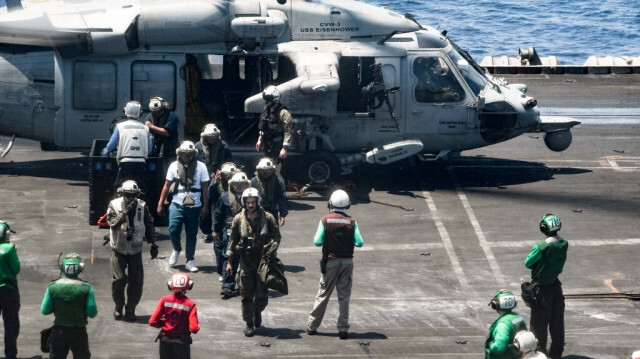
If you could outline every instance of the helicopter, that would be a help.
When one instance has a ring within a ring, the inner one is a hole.
[[[105,137],[127,101],[138,100],[145,106],[149,99],[158,95],[167,101],[181,120],[179,138],[196,138],[205,123],[216,122],[234,152],[255,152],[258,118],[264,107],[261,91],[272,84],[281,92],[281,102],[293,115],[294,141],[287,164],[303,182],[328,183],[361,163],[388,164],[413,156],[430,156],[444,160],[463,151],[503,142],[528,132],[543,132],[545,145],[552,151],[563,151],[571,145],[571,128],[580,123],[571,118],[541,117],[535,98],[528,95],[525,84],[511,84],[488,73],[447,36],[446,32],[418,23],[413,16],[352,0],[125,0],[116,2],[101,0],[7,0],[7,11],[0,14],[0,134],[38,140],[43,150],[91,146],[93,140]]]

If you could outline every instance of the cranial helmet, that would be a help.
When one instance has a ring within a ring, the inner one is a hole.
[[[215,124],[208,124],[204,126],[204,127],[201,134],[200,135],[200,139],[203,146],[206,144],[210,144],[208,145],[215,144],[220,138],[221,131],[220,133],[220,131]]]
[[[9,224],[5,221],[4,220],[0,220],[0,241],[9,241],[10,239],[11,232]]]
[[[131,194],[135,196],[138,196],[141,192],[137,183],[133,180],[127,180],[122,184],[121,188],[121,192],[124,194]]]
[[[158,97],[153,97],[152,99],[151,97],[148,107],[151,112],[155,112],[163,110],[167,108],[168,108],[168,102],[163,99],[164,98]]]
[[[124,109],[124,113],[127,118],[133,119],[137,119],[140,117],[141,111],[141,104],[137,101],[130,101],[125,105]]]
[[[82,272],[84,268],[84,264],[79,254],[75,253],[68,253],[63,259],[61,265],[61,270],[64,275],[68,277],[72,277],[74,278],[78,276]]]
[[[271,158],[266,157],[261,159],[256,167],[256,169],[260,175],[265,176],[269,176],[274,174],[276,170],[276,166],[274,162]]]
[[[350,200],[348,194],[343,190],[335,190],[337,191],[333,192],[328,203],[329,208],[333,208],[346,209],[350,208]]]
[[[514,344],[518,343],[516,346],[522,354],[525,354],[536,350],[537,346],[537,340],[532,332],[527,330],[524,330],[517,332],[514,338]]]
[[[192,290],[194,282],[190,278],[188,274],[180,272],[171,275],[170,279],[167,283],[169,290]]]
[[[238,171],[231,178],[228,182],[228,184],[231,188],[231,186],[245,185],[246,187],[250,187],[251,183],[247,176],[244,172]]]
[[[228,180],[234,174],[238,171],[237,166],[232,162],[226,162],[225,164],[224,162],[220,168],[220,172],[222,176]]]
[[[197,157],[198,152],[193,142],[188,140],[186,141],[182,141],[180,145],[176,150],[176,155],[179,156],[182,154],[191,153],[193,153],[195,157],[196,155]]]
[[[546,235],[555,235],[557,231],[561,230],[561,222],[559,218],[554,214],[549,213],[542,216],[539,223],[540,231]]]
[[[264,89],[264,90],[262,94],[263,99],[267,102],[279,102],[280,100],[281,95],[279,90],[274,86],[269,86]]]
[[[257,198],[257,205],[259,206],[261,203],[261,198],[257,189],[253,188],[247,188],[243,193],[241,198],[243,206],[244,207],[246,207],[246,200],[249,198]]]
[[[517,304],[517,300],[514,294],[510,290],[502,289],[495,293],[494,298],[490,301],[489,305],[492,309],[497,310],[501,310],[506,311],[511,310],[515,308]]]

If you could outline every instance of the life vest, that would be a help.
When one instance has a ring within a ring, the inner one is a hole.
[[[286,107],[279,103],[278,103],[273,106],[266,106],[262,112],[259,124],[259,130],[263,132],[263,137],[267,140],[281,141],[282,139],[277,137],[284,137],[284,128],[281,123],[281,118],[280,114],[283,109],[286,109]]]
[[[323,244],[323,258],[327,258],[330,256],[340,258],[352,258],[354,251],[355,223],[355,219],[341,212],[333,212],[330,214],[322,217],[321,221],[325,229],[325,238]]]
[[[117,155],[117,162],[145,162],[149,152],[148,143],[148,128],[143,124],[134,120],[127,120],[117,125],[119,136]]]
[[[127,214],[125,222],[118,226],[110,228],[110,244],[113,249],[120,253],[128,255],[139,253],[142,248],[145,234],[144,215],[144,210],[145,202],[135,198],[136,204],[135,214],[133,219],[129,218],[129,214]],[[109,210],[113,209],[118,213],[126,212],[126,208],[123,196],[112,201]],[[133,222],[133,232],[131,241],[127,240],[127,232],[126,228]]]

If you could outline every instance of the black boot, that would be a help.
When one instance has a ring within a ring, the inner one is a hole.
[[[246,337],[250,337],[254,336],[255,332],[255,329],[253,323],[247,323],[247,325],[244,331],[244,333]]]

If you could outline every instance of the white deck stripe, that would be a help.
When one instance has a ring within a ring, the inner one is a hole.
[[[456,176],[453,170],[449,169],[449,174],[453,180],[458,196],[461,201],[478,239],[478,242],[484,253],[488,261],[497,283],[501,286],[505,286],[506,282],[491,248],[487,241],[485,236],[472,208],[465,194],[460,186]]]
[[[427,191],[422,191],[437,228],[439,232],[446,251],[448,255],[454,271],[462,287],[462,290],[471,290],[465,276],[459,260],[456,254],[448,233],[441,219],[434,202],[429,192]]]
[[[491,268],[497,283],[502,287],[506,284],[505,279],[490,246],[485,237],[481,227],[469,202],[466,196],[461,189],[457,189],[458,195],[463,205],[476,234],[480,247],[482,248]]]
[[[640,238],[628,238],[626,239],[568,239],[570,246],[587,247],[607,246],[614,245],[640,245]],[[538,241],[496,241],[487,243],[493,247],[502,247],[506,248],[515,247],[533,247]]]
[[[442,247],[442,243],[413,243],[409,244],[386,244],[372,245],[368,244],[360,248],[356,249],[356,251],[381,251],[404,250],[419,250]],[[321,247],[312,246],[298,247],[290,247],[278,248],[278,253],[282,254],[289,253],[319,253]]]

